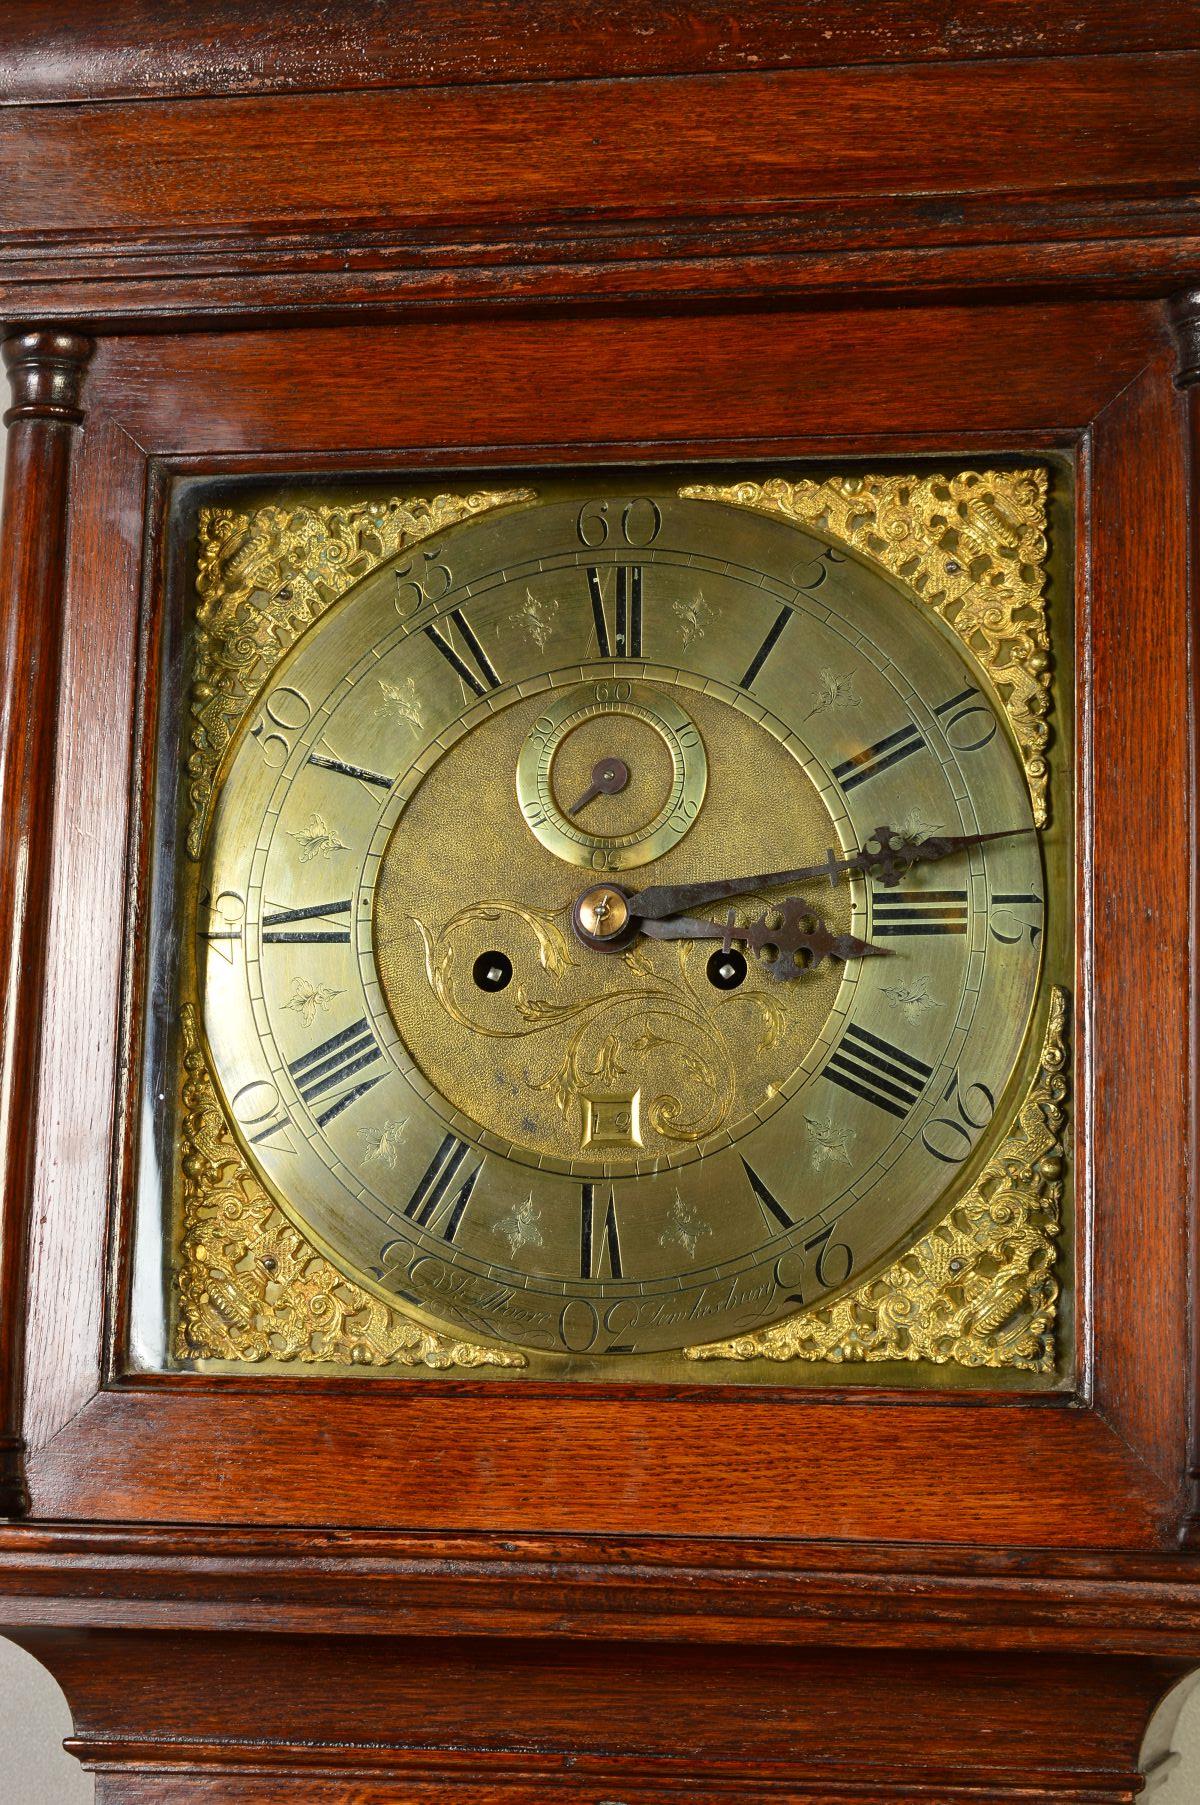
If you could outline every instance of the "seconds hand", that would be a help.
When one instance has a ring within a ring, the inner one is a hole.
[[[914,865],[937,861],[960,851],[996,840],[1036,831],[1030,826],[972,835],[932,836],[920,840],[896,833],[884,824],[867,836],[860,852],[839,859],[831,850],[823,862],[805,867],[691,884],[651,886],[629,898],[630,917],[646,921],[661,920],[728,897],[755,893],[761,890],[827,879],[831,885],[854,872],[867,876],[886,887],[894,887]]]

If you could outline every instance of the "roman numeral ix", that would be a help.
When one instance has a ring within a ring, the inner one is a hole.
[[[899,1119],[904,1120],[918,1100],[933,1071],[930,1066],[877,1035],[851,1024],[847,1027],[841,1042],[826,1064],[822,1075],[845,1090]]]
[[[587,576],[599,656],[603,658],[640,658],[642,650],[643,571],[640,565],[616,565],[615,570],[615,600],[613,626],[610,632],[604,582],[599,567],[587,566]]]
[[[967,892],[963,890],[926,890],[876,887],[873,897],[872,933],[877,938],[938,935],[966,935],[968,922]]]
[[[323,1099],[313,1113],[317,1126],[324,1127],[383,1079],[382,1072],[351,1083],[362,1072],[383,1059],[383,1054],[365,1018],[361,1019],[290,1063],[288,1069],[302,1099],[310,1106]]]
[[[910,723],[852,756],[833,768],[833,775],[844,791],[850,791],[923,749],[925,742],[918,728]]]

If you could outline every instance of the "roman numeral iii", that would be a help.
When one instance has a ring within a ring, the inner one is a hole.
[[[639,565],[618,565],[614,567],[587,567],[588,584],[599,656],[603,658],[642,657],[643,568]],[[612,626],[610,632],[608,590],[613,593]]]
[[[872,933],[877,938],[942,935],[965,936],[968,923],[967,891],[963,890],[932,890],[875,888],[873,899]]]
[[[877,1035],[851,1024],[846,1029],[841,1042],[826,1064],[822,1075],[831,1082],[898,1119],[905,1119],[920,1097],[932,1074],[932,1068],[924,1062]]]

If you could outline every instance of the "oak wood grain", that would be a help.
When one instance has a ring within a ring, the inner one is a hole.
[[[375,1798],[397,1801],[704,1798],[856,1801],[1006,1799],[1113,1801],[1134,1796],[1138,1747],[1149,1710],[1182,1673],[1179,1663],[1102,1659],[865,1652],[745,1650],[735,1665],[724,1650],[461,1639],[440,1642],[243,1636],[28,1632],[18,1638],[49,1666],[71,1701],[76,1730],[72,1750],[103,1768],[110,1799]],[[246,1707],[253,1700],[254,1736],[246,1735]]]

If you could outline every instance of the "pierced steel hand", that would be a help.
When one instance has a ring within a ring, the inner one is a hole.
[[[573,817],[601,795],[614,795],[624,789],[628,783],[630,774],[627,765],[619,758],[606,758],[597,762],[593,769],[589,786],[579,800],[565,812]]]
[[[873,830],[858,853],[842,858],[829,851],[822,863],[799,868],[728,879],[677,885],[654,885],[630,897],[630,911],[648,933],[646,924],[680,914],[687,909],[738,895],[755,893],[760,890],[827,879],[831,885],[852,873],[860,873],[887,887],[894,887],[914,865],[936,861],[985,842],[1036,831],[1031,827],[971,835],[915,837],[902,835],[884,825]]]
[[[849,934],[833,934],[814,914],[802,898],[787,898],[744,928],[737,925],[731,912],[725,923],[681,916],[670,920],[641,920],[641,932],[654,939],[720,939],[727,953],[735,940],[744,942],[757,953],[769,950],[774,954],[766,968],[771,976],[780,981],[793,980],[818,967],[826,957],[843,961],[859,957],[888,956],[889,950]]]

